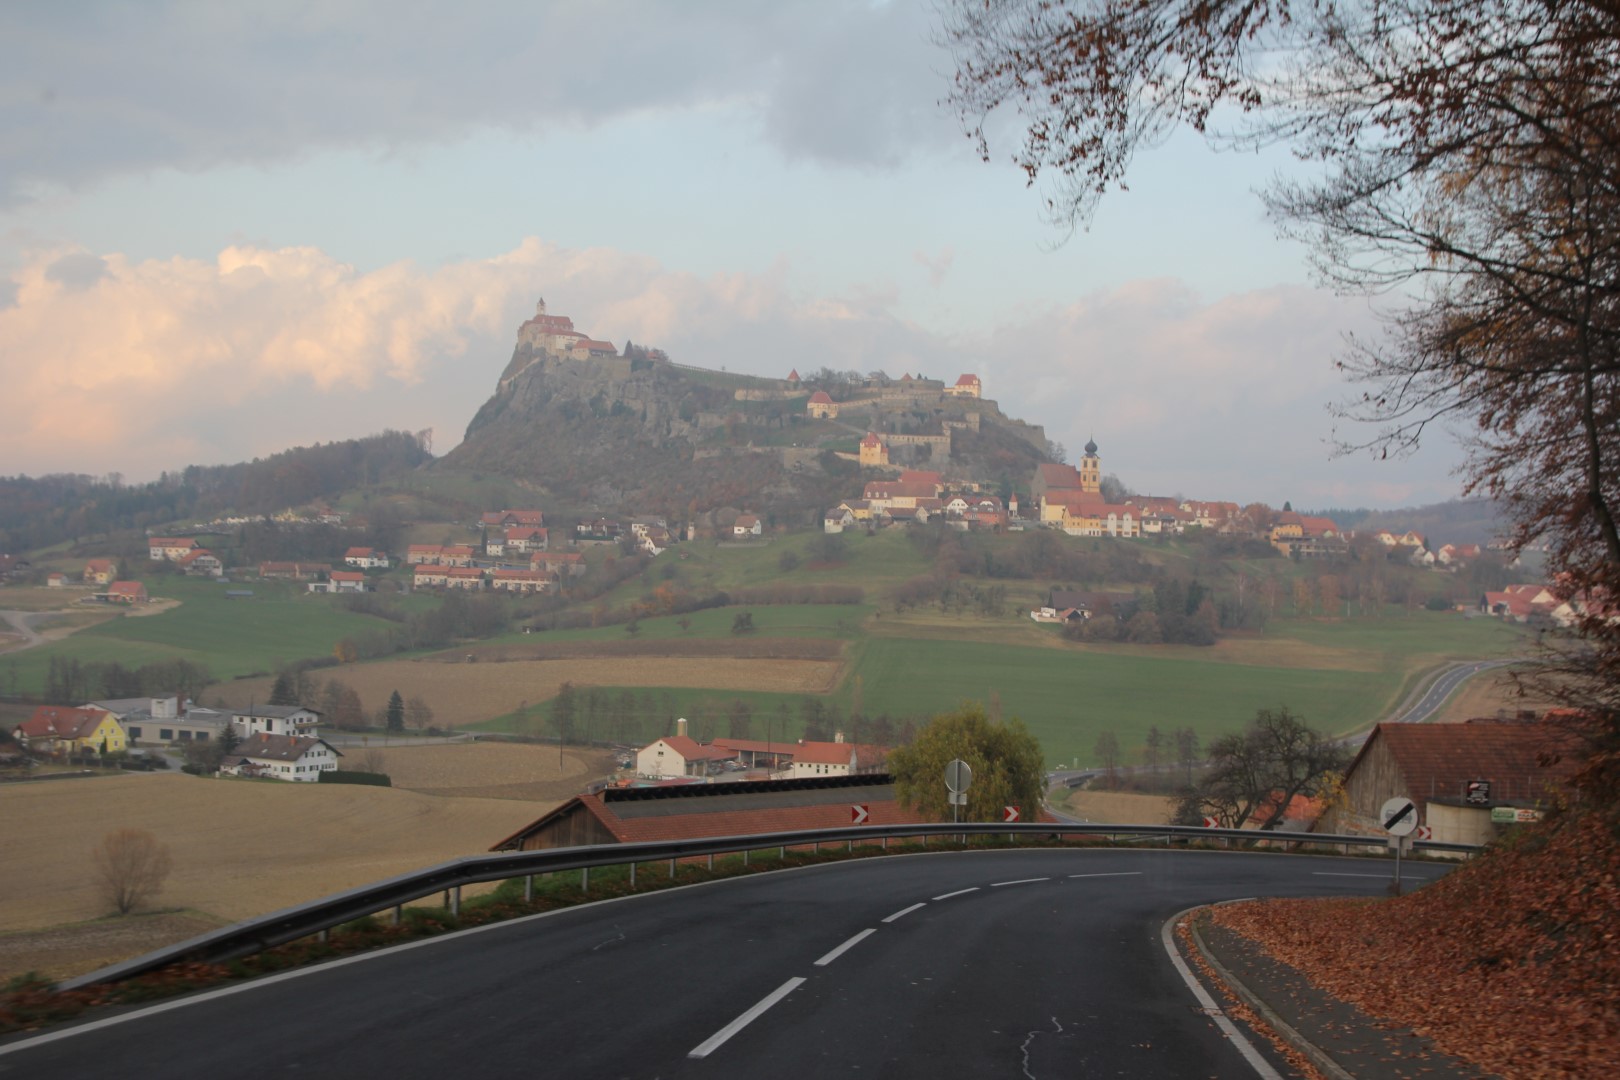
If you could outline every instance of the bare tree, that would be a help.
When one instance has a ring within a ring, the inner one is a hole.
[[[1342,745],[1310,728],[1304,721],[1284,708],[1276,710],[1260,709],[1245,731],[1219,737],[1209,747],[1210,769],[1197,787],[1188,793],[1177,813],[1178,822],[1196,825],[1205,815],[1215,816],[1225,827],[1238,828],[1255,819],[1263,830],[1277,829],[1283,824],[1285,811],[1297,795],[1313,796],[1323,790],[1348,763],[1349,753]]]
[[[1119,764],[1120,750],[1117,736],[1111,731],[1105,731],[1098,736],[1094,748],[1094,755],[1105,771],[1107,781],[1110,789],[1117,787],[1117,769]]]
[[[128,828],[121,828],[105,835],[99,845],[92,849],[92,861],[96,877],[105,897],[120,914],[127,914],[160,891],[171,869],[171,860],[168,848],[147,831]]]

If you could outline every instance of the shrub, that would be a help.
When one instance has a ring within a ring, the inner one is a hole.
[[[318,773],[319,783],[392,787],[391,778],[388,774],[355,770],[329,770]]]

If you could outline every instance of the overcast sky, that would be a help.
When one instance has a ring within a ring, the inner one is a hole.
[[[594,337],[662,346],[681,362],[771,376],[817,367],[982,377],[987,395],[1073,449],[1095,437],[1108,471],[1141,492],[1314,507],[1411,505],[1455,496],[1458,449],[1441,439],[1403,462],[1332,456],[1328,404],[1348,393],[1332,368],[1345,332],[1377,327],[1368,304],[1313,288],[1300,246],[1276,239],[1253,191],[1292,163],[1287,155],[1214,154],[1190,134],[1139,156],[1127,192],[1106,198],[1090,231],[1064,239],[1011,162],[1017,118],[1007,117],[987,166],[943,106],[952,59],[933,43],[937,19],[927,0],[633,0],[478,2],[72,3],[22,1],[0,6],[0,375],[9,407],[0,434],[0,473],[120,472],[130,479],[381,430],[434,428],[436,452],[451,448],[492,388],[537,297]]]

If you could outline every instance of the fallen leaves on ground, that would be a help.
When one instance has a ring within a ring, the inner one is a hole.
[[[1214,908],[1211,919],[1252,939],[1272,957],[1296,968],[1321,988],[1369,1013],[1429,1036],[1444,1051],[1494,1073],[1528,1080],[1611,1075],[1620,1056],[1620,842],[1612,825],[1594,813],[1556,819],[1410,895],[1394,899],[1268,900]]]

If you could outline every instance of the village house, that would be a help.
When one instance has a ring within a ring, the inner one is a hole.
[[[541,570],[513,568],[497,568],[490,572],[490,587],[495,590],[523,594],[543,592],[553,587],[551,574]]]
[[[318,782],[321,772],[336,771],[341,753],[322,739],[312,736],[280,735],[261,732],[242,741],[236,752],[222,759],[220,771],[225,774],[246,777],[266,778],[295,782]]]
[[[542,552],[548,549],[548,531],[545,527],[527,526],[515,526],[505,530],[503,538],[506,553],[512,555],[525,555],[535,552]]]
[[[267,561],[259,563],[258,576],[263,579],[280,580],[324,580],[333,572],[333,568],[326,564],[279,561]]]
[[[109,559],[89,559],[84,569],[82,579],[84,583],[96,585],[108,585],[116,578],[116,567],[114,561]]]
[[[432,565],[440,563],[444,549],[443,545],[414,544],[407,547],[406,556],[406,563],[413,566],[424,565]]]
[[[308,585],[308,591],[314,593],[361,593],[370,591],[370,587],[363,572],[358,570],[346,571],[331,570],[327,576],[327,580],[323,582],[313,582]]]
[[[81,708],[48,705],[38,707],[31,716],[12,730],[12,735],[22,747],[30,753],[52,756],[75,756],[85,754],[103,754],[123,752],[127,746],[127,733],[112,713],[96,708]]]
[[[443,588],[446,583],[446,578],[449,568],[435,563],[428,563],[413,566],[412,583],[414,588]]]
[[[1536,616],[1554,619],[1562,603],[1547,586],[1518,584],[1505,586],[1502,591],[1487,591],[1480,597],[1479,608],[1482,613],[1510,621],[1524,623]]]
[[[505,510],[484,512],[480,519],[480,525],[488,529],[504,530],[511,527],[538,527],[544,524],[542,511],[536,509],[524,510]]]
[[[749,538],[761,536],[763,528],[762,523],[756,515],[748,514],[741,514],[736,519],[732,528],[732,535],[737,538]]]
[[[440,549],[439,560],[442,564],[452,567],[470,567],[476,555],[474,548],[469,545],[446,545]]]
[[[115,581],[108,588],[106,593],[97,595],[103,597],[108,602],[128,604],[143,604],[149,602],[150,598],[143,583],[136,581]]]
[[[469,566],[452,565],[445,568],[444,587],[472,591],[481,591],[485,585],[485,575],[482,569]]]
[[[789,772],[792,779],[834,776],[838,777],[881,772],[886,754],[884,748],[866,745],[860,746],[844,741],[841,732],[832,742],[816,741],[801,741],[793,747]]]
[[[46,579],[46,584],[48,588],[61,588],[65,586],[67,582],[67,575],[61,572],[54,571],[47,574]]]
[[[346,552],[344,558],[345,564],[351,567],[362,569],[386,569],[390,567],[390,558],[387,553],[370,547],[358,546],[349,548]]]
[[[213,552],[204,548],[196,548],[176,561],[176,566],[189,575],[218,577],[223,576],[224,568],[222,560]]]
[[[149,558],[153,561],[177,561],[199,546],[194,538],[155,537],[148,540]]]

